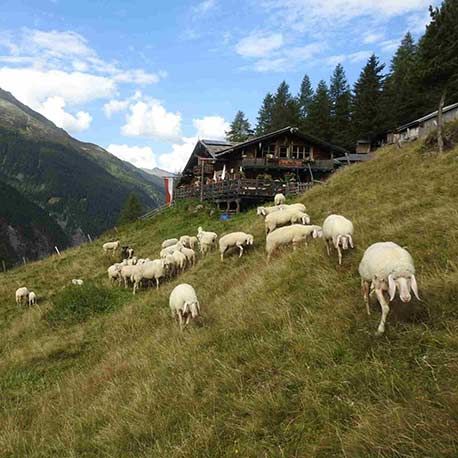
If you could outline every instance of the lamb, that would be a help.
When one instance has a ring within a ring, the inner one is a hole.
[[[190,248],[183,247],[181,251],[186,258],[187,264],[188,266],[192,266],[195,264],[196,260],[196,255],[194,250]]]
[[[303,224],[310,224],[310,219],[307,214],[297,210],[298,209],[292,208],[294,209],[289,209],[278,212],[272,213],[266,216],[265,222],[266,234],[267,234],[273,231],[279,226],[283,226],[290,223],[294,224],[300,221]]]
[[[132,280],[134,284],[133,289],[133,294],[135,294],[140,285],[143,280],[155,280],[157,290],[159,287],[160,279],[165,277],[165,270],[164,261],[161,259],[156,259],[137,267],[136,271],[132,274]]]
[[[15,296],[16,300],[16,304],[19,306],[24,304],[25,306],[28,302],[29,298],[29,290],[25,287],[21,287],[16,290]]]
[[[277,205],[281,205],[285,203],[286,199],[283,193],[277,193],[274,197],[274,204]]]
[[[171,246],[177,244],[178,240],[179,239],[173,238],[172,239],[168,239],[162,242],[161,248],[166,248]]]
[[[31,291],[29,294],[28,301],[29,306],[36,305],[37,303],[37,297],[35,292]]]
[[[223,261],[225,252],[233,247],[237,247],[240,251],[239,257],[241,257],[243,253],[243,246],[253,245],[254,241],[253,235],[242,232],[234,232],[225,235],[219,239],[219,246],[221,257],[221,261]]]
[[[82,279],[72,279],[72,284],[78,286],[82,286],[84,282]]]
[[[216,233],[215,232],[203,231],[202,227],[199,227],[198,230],[197,238],[199,241],[201,254],[204,255],[216,244],[217,238],[218,237]]]
[[[115,253],[120,247],[120,240],[113,242],[108,242],[102,245],[104,246],[102,247],[105,254],[107,254],[109,251],[113,257]]]
[[[339,265],[342,265],[342,250],[347,250],[349,246],[354,249],[354,246],[352,237],[353,235],[353,226],[352,222],[343,216],[334,214],[332,214],[326,218],[323,224],[323,237],[325,242],[328,255],[330,255],[330,247],[334,246],[338,253]]]
[[[180,332],[189,324],[191,318],[194,319],[200,314],[201,308],[194,288],[188,284],[179,284],[172,291],[169,298],[169,305],[171,312],[173,318],[178,317]]]
[[[266,243],[267,261],[270,261],[273,252],[282,245],[292,244],[294,251],[300,242],[305,242],[307,245],[307,239],[310,235],[314,238],[322,237],[322,229],[320,226],[312,225],[293,224],[293,225],[280,228],[268,234],[266,238]]]
[[[173,254],[174,251],[182,251],[180,250],[184,247],[183,246],[180,242],[178,242],[175,244],[162,249],[160,253],[160,258],[162,258],[164,259],[167,255],[172,254]]]
[[[393,242],[377,242],[366,249],[358,269],[361,277],[362,290],[368,315],[370,315],[369,300],[370,293],[374,291],[382,310],[382,316],[377,331],[377,335],[383,334],[385,330],[385,324],[387,316],[389,312],[389,303],[394,299],[397,289],[402,302],[406,303],[411,301],[411,290],[419,301],[418,287],[415,276],[415,271],[413,259],[409,252],[405,249]],[[387,291],[389,295],[389,300],[387,301],[384,294]]]

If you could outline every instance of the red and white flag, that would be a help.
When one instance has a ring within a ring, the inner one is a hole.
[[[164,177],[165,193],[165,199],[166,205],[170,206],[173,201],[173,197],[174,179],[173,177]]]

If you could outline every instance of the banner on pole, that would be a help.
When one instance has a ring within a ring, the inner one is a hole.
[[[173,197],[174,179],[173,177],[164,177],[165,193],[165,199],[166,205],[170,206],[173,201]]]

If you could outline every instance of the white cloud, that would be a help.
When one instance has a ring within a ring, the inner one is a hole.
[[[424,33],[427,25],[431,22],[431,18],[429,12],[425,10],[425,12],[412,15],[408,17],[408,30],[412,33],[416,35],[420,35]]]
[[[123,111],[127,109],[129,105],[129,100],[119,100],[113,99],[103,105],[103,110],[107,118],[109,119],[111,118],[113,114]]]
[[[384,33],[376,32],[372,33],[367,33],[363,38],[363,43],[367,44],[371,44],[379,42],[384,39]]]
[[[183,137],[181,141],[172,145],[172,151],[169,153],[161,154],[158,159],[159,167],[168,171],[175,173],[181,172],[188,160],[190,155],[191,154],[198,139],[197,137]]]
[[[75,115],[65,112],[65,100],[61,97],[55,96],[47,99],[42,105],[39,110],[43,115],[52,121],[58,126],[72,133],[80,132],[89,128],[92,121],[92,117],[89,113],[81,111],[77,112]]]
[[[151,169],[157,166],[157,164],[154,156],[151,147],[147,146],[142,147],[138,146],[129,146],[125,144],[111,144],[105,149],[120,159],[131,163],[137,167],[142,168],[146,168]]]
[[[368,50],[358,51],[353,53],[347,54],[334,55],[326,57],[324,60],[329,66],[334,66],[340,63],[342,64],[345,62],[355,63],[367,61],[373,52]]]
[[[160,81],[161,77],[159,73],[148,73],[141,69],[132,69],[134,70],[129,70],[115,74],[113,78],[116,82],[127,83],[132,83],[141,85],[150,84],[156,83]],[[165,74],[163,71],[162,73],[164,76]]]
[[[395,39],[386,40],[380,43],[381,50],[385,53],[389,53],[390,54],[394,52],[399,46],[401,41],[401,39],[397,38]]]
[[[194,14],[194,16],[201,16],[206,14],[210,11],[215,8],[216,4],[216,0],[202,0],[192,8],[192,10]]]
[[[237,53],[244,57],[262,57],[270,54],[271,52],[281,48],[284,42],[282,33],[274,33],[270,34],[263,32],[254,32],[240,40],[235,47]]]
[[[181,113],[176,113],[168,112],[158,100],[151,100],[149,101],[138,101],[129,105],[129,112],[126,117],[126,122],[121,129],[122,134],[128,136],[140,136],[164,140],[175,141],[180,138],[181,128]]]
[[[197,118],[193,119],[193,124],[197,131],[196,136],[200,138],[210,139],[217,140],[221,140],[225,138],[225,133],[229,128],[230,126],[228,122],[226,122],[224,118],[220,116],[206,116],[202,118]]]

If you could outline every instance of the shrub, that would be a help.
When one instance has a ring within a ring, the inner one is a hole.
[[[53,307],[46,315],[47,321],[51,324],[74,324],[85,321],[90,318],[98,314],[112,312],[121,304],[126,293],[121,290],[117,290],[100,286],[89,282],[79,286],[71,285],[65,288],[54,297],[53,302]]]

